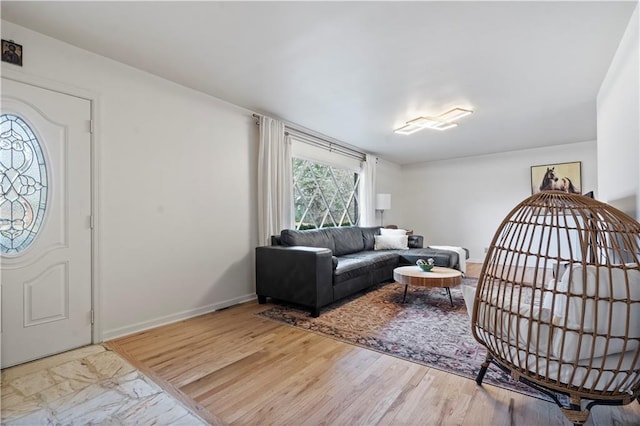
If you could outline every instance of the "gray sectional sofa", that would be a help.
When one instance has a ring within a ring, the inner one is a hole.
[[[458,253],[453,251],[437,250],[423,247],[423,237],[415,235],[409,236],[409,249],[374,250],[375,235],[380,235],[380,227],[339,227],[310,230],[283,230],[279,236],[272,236],[272,246],[256,247],[256,291],[259,303],[266,303],[267,297],[278,300],[299,305],[310,309],[312,316],[317,317],[322,307],[379,283],[393,280],[393,269],[402,265],[411,265],[421,258],[433,258],[437,266],[459,269]]]

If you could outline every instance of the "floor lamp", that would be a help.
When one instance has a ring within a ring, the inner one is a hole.
[[[389,210],[391,207],[391,194],[379,193],[380,194],[376,194],[376,210],[380,210],[381,212],[381,226],[383,226],[383,216],[384,210]]]

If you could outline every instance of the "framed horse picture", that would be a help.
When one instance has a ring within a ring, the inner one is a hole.
[[[532,194],[544,191],[559,191],[571,193],[581,194],[582,185],[581,178],[581,162],[574,162],[562,163],[543,165],[531,166],[531,186]]]

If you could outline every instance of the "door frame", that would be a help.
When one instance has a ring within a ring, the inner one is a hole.
[[[91,329],[91,343],[102,343],[102,316],[100,286],[99,249],[100,233],[100,169],[99,156],[100,150],[99,123],[98,119],[99,113],[100,97],[98,93],[87,89],[80,88],[61,82],[29,74],[13,69],[3,63],[1,70],[2,78],[71,96],[90,101],[90,117],[92,125],[90,132],[90,168],[91,190],[91,213],[93,220],[93,225],[91,231],[91,308],[94,314]]]

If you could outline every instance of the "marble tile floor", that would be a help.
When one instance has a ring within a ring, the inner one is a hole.
[[[1,421],[2,425],[78,425],[97,424],[120,425],[206,425],[207,423],[162,389],[113,351],[101,345],[92,345],[2,370],[1,375],[1,400],[0,404]]]

